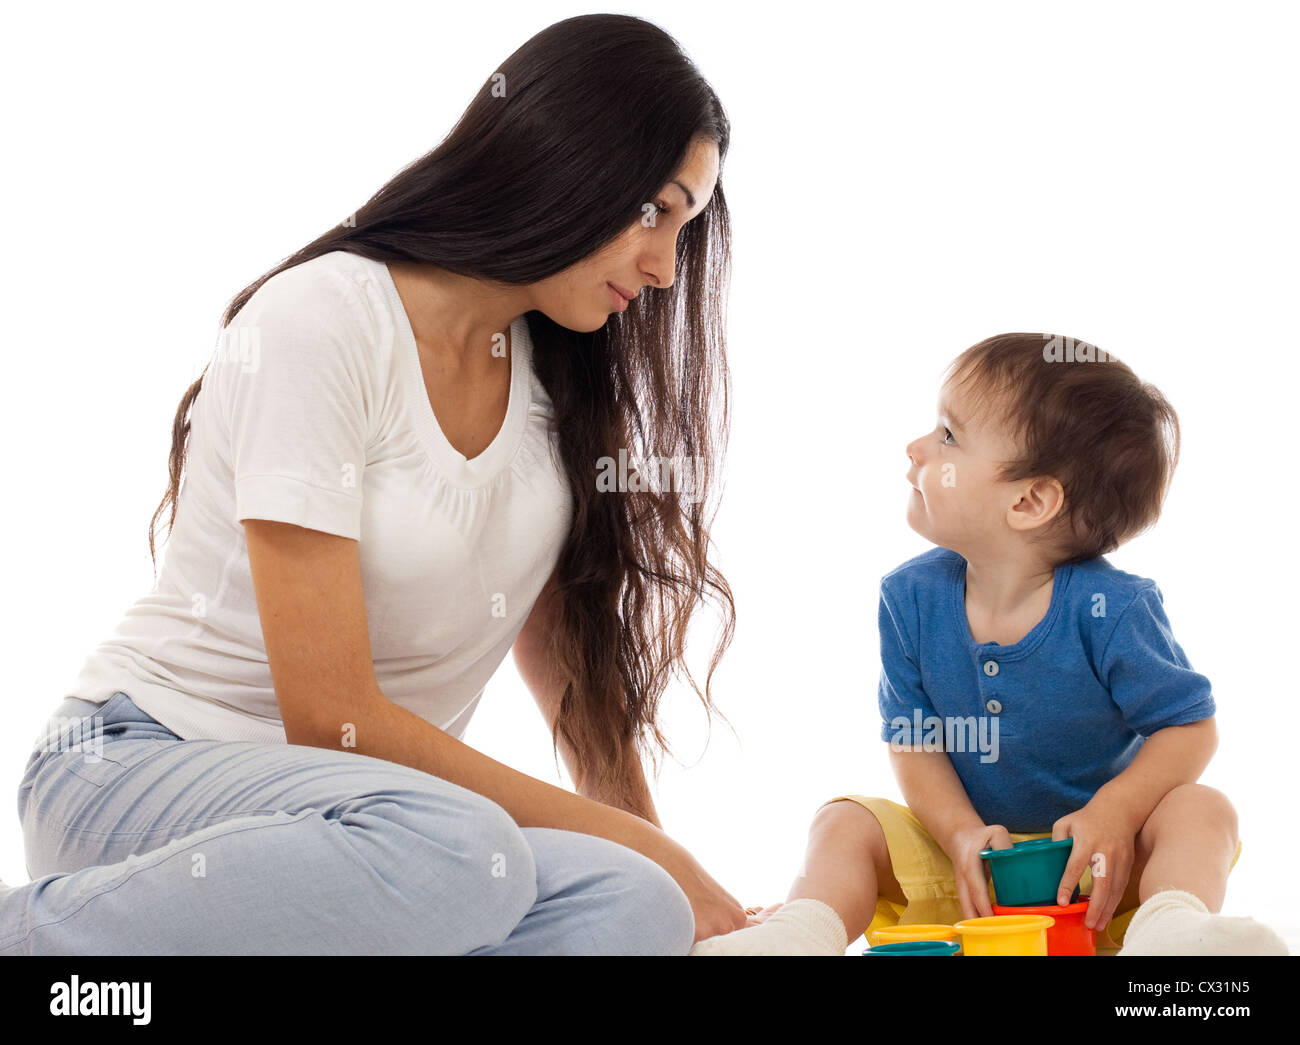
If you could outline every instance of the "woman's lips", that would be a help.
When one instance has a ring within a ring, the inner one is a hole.
[[[624,295],[612,284],[607,283],[616,310],[621,312],[627,308],[630,300],[627,296]]]

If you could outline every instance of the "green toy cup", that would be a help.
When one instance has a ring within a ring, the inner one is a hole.
[[[909,941],[877,945],[863,952],[865,956],[956,956],[961,948],[958,942],[931,940],[929,941]]]
[[[1035,906],[1055,904],[1059,885],[1070,857],[1073,844],[1072,838],[1055,841],[1046,838],[1016,842],[1011,849],[984,849],[979,856],[990,864],[997,903],[1007,906]],[[1071,902],[1079,895],[1076,887]]]

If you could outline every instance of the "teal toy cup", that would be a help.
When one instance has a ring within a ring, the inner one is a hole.
[[[984,849],[979,856],[990,864],[997,903],[1006,906],[1036,906],[1056,903],[1058,889],[1073,847],[1073,839],[1054,840],[1046,838],[1016,842],[1011,849]],[[1071,902],[1079,895],[1076,887]]]
[[[877,945],[863,952],[865,956],[956,956],[961,947],[957,942],[931,940],[932,941],[909,941]]]

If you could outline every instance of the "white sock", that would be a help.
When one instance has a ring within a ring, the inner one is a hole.
[[[845,926],[835,910],[821,901],[810,898],[801,898],[787,902],[760,924],[702,940],[691,949],[690,955],[843,955],[848,943]]]
[[[1289,955],[1286,944],[1273,930],[1249,917],[1232,917],[1211,913],[1199,897],[1181,890],[1167,889],[1154,894],[1140,906],[1130,921],[1119,955]]]

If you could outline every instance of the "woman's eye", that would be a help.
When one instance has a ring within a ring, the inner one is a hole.
[[[944,428],[945,436],[945,444],[952,445],[956,444],[948,444],[948,440],[955,438],[947,427]]]
[[[655,206],[659,215],[666,215],[670,212],[668,207],[660,203],[656,202]]]

